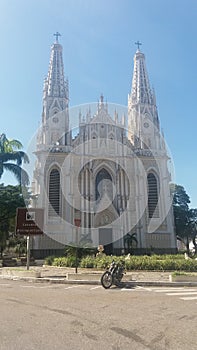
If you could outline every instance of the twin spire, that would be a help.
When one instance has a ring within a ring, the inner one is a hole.
[[[55,38],[55,42],[51,48],[51,52],[49,68],[47,78],[45,79],[44,90],[44,96],[65,98],[68,99],[68,81],[65,81],[64,74],[64,70],[62,52],[62,47],[59,43],[59,37],[62,35],[58,32],[54,34]],[[155,105],[155,100],[154,91],[151,90],[149,82],[148,75],[146,68],[145,60],[145,56],[140,50],[141,43],[138,41],[134,43],[137,45],[137,50],[134,57],[134,62],[133,77],[132,81],[131,96],[130,94],[132,104],[144,104]]]

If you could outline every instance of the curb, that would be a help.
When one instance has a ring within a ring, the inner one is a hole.
[[[100,285],[100,280],[70,280],[63,278],[49,278],[43,277],[39,278],[35,277],[23,277],[15,276],[1,275],[0,278],[1,279],[17,281],[22,281],[38,283],[42,283],[61,284],[79,284],[96,285]]]
[[[24,277],[14,276],[2,275],[1,274],[0,279],[12,280],[16,281],[16,280],[29,282],[40,283],[62,284],[87,285],[101,285],[100,280],[81,280],[83,279],[77,280],[70,280],[63,278],[53,278],[39,277],[41,278],[33,277]],[[163,287],[161,286],[170,287],[184,287],[182,286],[189,287],[197,287],[197,282],[181,282],[151,281],[122,281],[121,283],[121,287],[125,287],[146,286],[152,286]]]

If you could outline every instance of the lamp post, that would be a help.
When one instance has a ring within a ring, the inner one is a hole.
[[[79,218],[75,218],[74,220],[76,228],[76,249],[75,256],[76,260],[74,261],[76,261],[75,268],[75,273],[79,272],[77,271],[78,265],[78,229],[81,223],[81,219]]]

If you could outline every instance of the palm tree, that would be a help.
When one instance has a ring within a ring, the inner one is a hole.
[[[132,253],[134,246],[133,248],[133,244],[135,241],[135,246],[137,246],[138,242],[136,235],[136,233],[132,233],[132,234],[127,233],[124,237],[124,245],[125,249],[127,246],[127,249],[128,253]]]
[[[0,138],[0,179],[2,176],[4,171],[7,170],[14,174],[14,175],[19,183],[19,184],[28,185],[29,183],[29,177],[27,173],[21,166],[23,161],[25,162],[23,163],[29,163],[29,159],[26,153],[20,150],[23,147],[19,140],[11,140],[7,139],[6,135],[1,133]]]

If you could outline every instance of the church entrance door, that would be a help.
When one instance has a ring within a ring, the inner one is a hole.
[[[112,235],[112,228],[99,228],[99,244],[104,246],[104,253],[108,255],[114,254],[113,253]]]

